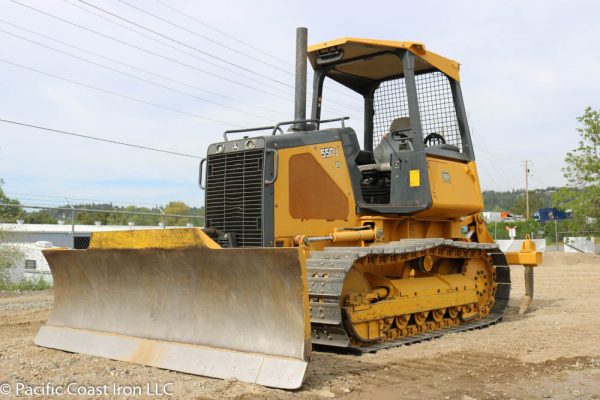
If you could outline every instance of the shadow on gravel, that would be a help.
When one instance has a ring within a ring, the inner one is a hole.
[[[522,315],[519,314],[520,299],[511,299],[507,308],[504,315],[503,319],[505,322],[525,320],[533,316],[532,314],[536,312],[547,308],[551,308],[557,304],[564,301],[564,298],[546,299],[536,299],[535,297],[532,303],[526,313]]]
[[[378,370],[380,366],[362,361],[360,356],[344,354],[337,354],[330,352],[319,352],[312,352],[312,359],[310,363],[302,390],[318,389],[322,387],[326,384],[341,377],[346,377],[350,375],[360,376],[366,372]]]

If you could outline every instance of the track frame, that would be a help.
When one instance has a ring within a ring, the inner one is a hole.
[[[307,279],[309,286],[309,299],[311,318],[311,333],[313,345],[317,347],[342,348],[359,352],[372,352],[382,349],[411,344],[440,337],[447,334],[483,328],[501,320],[507,305],[510,294],[510,273],[507,260],[496,244],[468,242],[445,239],[429,238],[425,239],[406,239],[381,245],[375,245],[367,247],[328,247],[321,251],[312,251],[307,261]],[[369,343],[363,342],[357,345],[350,334],[347,319],[340,305],[340,298],[346,274],[357,260],[368,256],[379,255],[383,256],[400,255],[406,259],[416,258],[433,251],[448,254],[462,254],[461,250],[481,250],[491,257],[496,279],[495,301],[489,313],[484,317],[468,322],[464,322],[459,325],[403,337],[393,340],[374,341]]]

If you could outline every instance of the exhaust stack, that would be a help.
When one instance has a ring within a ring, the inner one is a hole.
[[[307,89],[306,85],[307,81],[307,28],[303,27],[298,27],[296,31],[296,57],[295,80],[295,105],[294,120],[306,120],[306,101]],[[294,129],[298,131],[302,131],[306,129],[306,122],[303,122],[295,124]]]

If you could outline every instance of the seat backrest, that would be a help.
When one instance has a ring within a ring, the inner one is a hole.
[[[392,121],[389,131],[391,132],[410,129],[410,118],[406,117],[401,117],[403,118],[397,118]]]
[[[401,118],[397,118],[393,120],[390,126],[389,132],[383,137],[378,145],[374,148],[373,153],[373,157],[376,163],[387,167],[384,169],[389,169],[390,157],[393,151],[393,150],[387,136],[394,132],[399,131],[406,130],[410,129],[410,119],[407,117],[403,117]]]

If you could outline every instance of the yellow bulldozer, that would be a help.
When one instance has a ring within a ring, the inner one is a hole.
[[[483,201],[461,88],[458,63],[427,50],[422,43],[343,38],[306,47],[306,29],[297,29],[296,94],[295,119],[270,126],[225,132],[223,141],[211,145],[200,165],[199,184],[205,191],[205,228],[93,233],[88,250],[49,249],[44,251],[54,277],[54,310],[35,338],[36,345],[219,378],[231,378],[273,387],[292,389],[301,387],[313,346],[369,352],[487,326],[501,319],[510,297],[510,264],[526,265],[525,310],[533,295],[533,266],[541,264],[541,255],[527,239],[518,253],[502,253],[488,232],[482,217]],[[349,88],[364,104],[363,144],[353,129],[345,126],[347,117],[325,120],[320,116],[329,99],[323,89],[330,80]],[[314,70],[311,116],[306,117],[306,81],[307,57]]]

